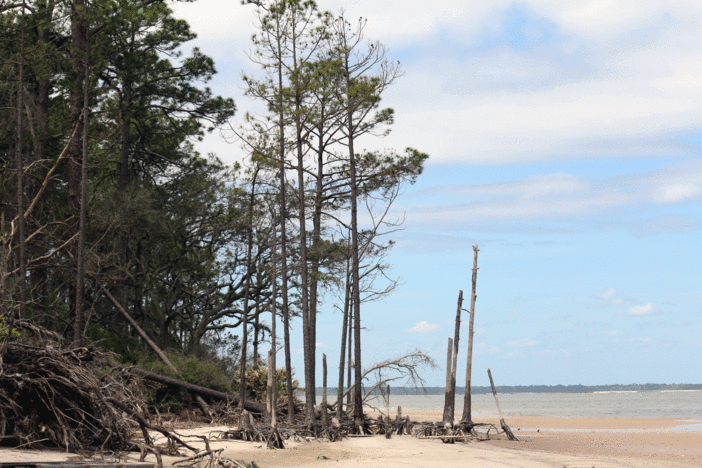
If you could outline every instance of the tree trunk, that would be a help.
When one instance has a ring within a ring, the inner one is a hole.
[[[456,383],[457,361],[459,346],[459,342],[462,304],[463,300],[463,291],[459,290],[456,320],[455,325],[455,332],[453,344],[454,347],[453,352],[453,360],[451,368],[451,378],[450,387],[449,404],[450,406],[449,411],[451,420],[451,424],[453,424],[455,409],[455,395]]]
[[[284,337],[284,347],[286,370],[286,386],[288,402],[288,424],[294,425],[294,402],[291,361],[288,292],[288,284],[286,232],[286,189],[285,166],[285,120],[283,102],[283,95],[284,85],[282,75],[282,38],[277,37],[277,45],[278,61],[277,65],[278,77],[278,120],[279,140],[278,145],[280,192],[280,215],[281,237],[281,270]],[[276,15],[276,30],[280,32],[280,16]]]
[[[237,404],[240,402],[237,396],[186,382],[176,379],[171,378],[135,367],[130,367],[129,371],[146,379],[150,380],[178,388],[181,388],[195,394]],[[261,414],[265,413],[265,406],[257,402],[250,401],[246,401],[244,405],[244,409]],[[117,363],[110,361],[103,362],[113,368],[122,368],[123,366]]]
[[[114,297],[101,284],[100,288],[105,295],[125,318],[144,341],[146,343],[150,346],[161,360],[176,373],[178,373],[177,369],[157,345],[153,342],[139,325],[128,313]]]
[[[301,308],[303,325],[303,345],[305,380],[305,416],[307,427],[312,428],[315,422],[314,408],[315,404],[315,380],[314,375],[315,371],[314,362],[315,345],[314,338],[311,334],[309,299],[308,258],[307,245],[306,218],[304,167],[304,156],[302,136],[303,129],[301,119],[299,115],[302,105],[301,89],[295,88],[295,118],[298,188],[298,205],[300,248],[299,254]],[[293,63],[297,65],[296,49],[297,39],[295,29],[295,21],[292,20],[293,27],[291,41],[292,47]]]
[[[276,222],[275,215],[272,214],[271,236],[272,238],[271,282],[272,286],[271,297],[271,347],[268,354],[268,404],[267,411],[271,428],[275,429],[277,425],[277,398],[276,345],[277,337],[276,331],[277,323],[277,243]]]
[[[354,150],[354,131],[353,112],[349,109],[347,117],[350,179],[351,189],[351,223],[352,245],[352,279],[354,314],[354,339],[355,345],[354,352],[355,376],[354,380],[356,385],[354,389],[354,419],[358,425],[363,421],[362,393],[361,338],[360,311],[361,307],[360,294],[360,279],[359,271],[360,267],[359,250],[357,208],[357,202],[358,198],[357,189],[356,160]],[[348,53],[345,57],[347,94],[351,86],[349,71]]]
[[[23,157],[22,159],[23,147],[23,127],[24,87],[24,63],[25,41],[25,1],[22,2],[21,24],[20,57],[17,97],[17,138],[15,152],[15,162],[17,178],[17,206],[18,240],[19,292],[19,318],[23,319],[25,315],[26,291],[26,253],[25,238],[26,238],[24,210]]]
[[[323,386],[322,409],[322,424],[324,428],[329,428],[329,423],[327,395],[327,367],[326,354],[323,354]]]
[[[310,336],[313,343],[311,357],[311,367],[316,370],[316,324],[318,300],[319,260],[319,254],[321,235],[321,227],[323,184],[324,151],[323,130],[323,123],[319,123],[319,138],[317,150],[317,176],[315,190],[313,217],[312,256],[310,267],[309,316]],[[324,117],[324,105],[321,109],[320,122]],[[313,382],[316,381],[313,371]]]
[[[344,417],[343,404],[344,382],[345,360],[347,336],[347,328],[349,320],[350,290],[350,259],[347,257],[347,263],[346,282],[344,303],[343,320],[341,339],[339,369],[339,378],[337,398],[337,418],[340,422]]]
[[[450,393],[451,379],[452,363],[453,343],[453,339],[449,337],[448,340],[447,358],[446,375],[446,381],[445,400],[443,416],[443,423],[453,423],[453,417],[450,413]]]
[[[247,264],[246,275],[247,273],[244,295],[244,305],[242,329],[242,348],[240,366],[240,376],[239,407],[243,408],[245,403],[246,395],[246,373],[247,341],[247,330],[249,310],[249,298],[251,286],[252,266],[253,232],[253,211],[255,199],[255,193],[256,181],[259,169],[257,164],[252,175],[251,193],[249,200],[247,223]]]
[[[84,272],[87,212],[87,188],[88,166],[88,142],[89,120],[89,79],[90,75],[89,60],[90,43],[89,32],[89,24],[85,25],[85,41],[83,103],[83,128],[81,174],[80,183],[80,203],[79,236],[77,250],[77,266],[74,334],[74,346],[82,346],[83,340],[84,319],[83,314],[84,280]],[[84,6],[87,14],[87,5]]]
[[[472,362],[474,321],[476,296],[477,266],[477,259],[479,250],[477,245],[473,245],[474,257],[474,263],[472,273],[472,284],[471,301],[469,325],[469,336],[465,386],[464,405],[461,423],[468,426],[472,426],[471,403],[471,384]]]
[[[348,337],[348,353],[347,376],[347,387],[350,388],[352,384],[353,356],[352,350],[353,346],[353,301],[350,297],[349,312]],[[352,401],[353,394],[350,391],[347,395],[347,408],[350,408]]]

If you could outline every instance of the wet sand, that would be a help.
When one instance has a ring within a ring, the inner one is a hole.
[[[493,468],[514,467],[533,468],[592,467],[603,468],[640,467],[644,468],[702,466],[702,426],[693,430],[679,431],[672,428],[694,424],[690,421],[670,419],[578,418],[528,418],[507,418],[507,422],[521,441],[492,440],[484,442],[445,444],[435,439],[419,439],[409,436],[394,436],[390,441],[381,436],[349,438],[337,443],[321,442],[287,442],[285,450],[267,450],[263,444],[237,441],[211,441],[212,449],[224,448],[223,457],[255,462],[262,468],[297,467],[321,468],[326,467],[348,467],[431,468],[435,467],[458,468]],[[67,459],[72,455],[64,453],[0,449],[0,461]],[[227,427],[202,427],[178,432],[182,434],[209,434],[212,438]],[[412,420],[440,420],[440,413],[410,413]],[[476,422],[499,424],[494,418],[476,418]],[[174,457],[164,457],[165,464],[170,465],[179,459]],[[130,454],[129,459],[136,462],[139,454]]]

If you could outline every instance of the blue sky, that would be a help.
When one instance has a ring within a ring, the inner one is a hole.
[[[431,155],[425,173],[396,202],[392,214],[407,217],[403,231],[392,235],[397,244],[389,259],[404,285],[382,303],[369,304],[363,311],[365,363],[419,348],[434,356],[441,369],[425,373],[430,385],[443,385],[447,337],[452,336],[458,290],[470,291],[473,243],[480,246],[473,383],[487,385],[486,367],[492,368],[497,384],[701,383],[702,359],[701,331],[702,250],[699,246],[702,227],[702,60],[701,41],[702,3],[688,2],[543,1],[505,2],[335,1],[319,1],[320,8],[337,12],[343,7],[348,18],[367,17],[366,38],[380,40],[406,73],[383,99],[396,112],[395,124],[389,137],[362,142],[367,149],[414,147]],[[241,74],[255,69],[246,56],[254,29],[253,8],[230,0],[202,0],[172,5],[178,16],[188,20],[199,37],[194,43],[215,59],[219,74],[210,84],[215,92],[235,98],[239,109],[236,120],[261,106],[244,98]],[[318,353],[328,355],[330,368],[336,367],[341,318],[328,300],[319,319]],[[240,148],[214,133],[196,148],[203,153],[214,152],[228,162],[242,158]],[[464,380],[467,327],[463,330],[458,381]],[[300,327],[297,323],[293,348],[301,349]],[[294,365],[301,370],[301,354],[296,354]]]

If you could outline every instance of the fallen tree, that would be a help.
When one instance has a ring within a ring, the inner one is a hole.
[[[113,361],[108,360],[100,361],[112,368],[118,369],[122,368],[145,379],[186,390],[195,394],[231,403],[235,405],[239,405],[239,397],[228,393],[215,390],[190,383],[158,374],[135,367],[125,367]],[[265,413],[266,408],[264,404],[249,400],[245,400],[244,405],[244,409],[257,413]]]

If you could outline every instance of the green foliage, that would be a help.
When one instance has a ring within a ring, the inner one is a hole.
[[[199,359],[194,356],[188,356],[175,352],[166,352],[167,357],[179,371],[177,374],[169,367],[161,361],[154,355],[149,355],[147,359],[139,364],[140,366],[149,371],[188,382],[194,384],[220,391],[232,393],[235,389],[232,380],[232,376],[227,374],[215,360],[211,359]]]
[[[20,334],[15,328],[11,332],[5,324],[5,316],[0,316],[0,340],[9,339],[11,342],[19,338]]]
[[[89,324],[88,329],[87,338],[105,351],[113,353],[117,356],[116,358],[120,363],[128,365],[136,364],[142,360],[145,356],[140,338],[135,337],[121,335],[103,328],[100,324],[94,322]]]
[[[246,393],[248,397],[261,401],[265,401],[267,393],[268,379],[268,371],[267,367],[256,366],[246,370]],[[285,373],[285,369],[278,369],[275,374],[276,386],[276,390],[279,395],[286,393]],[[234,379],[237,389],[240,381],[238,371]],[[299,389],[299,383],[293,379],[293,391]]]

